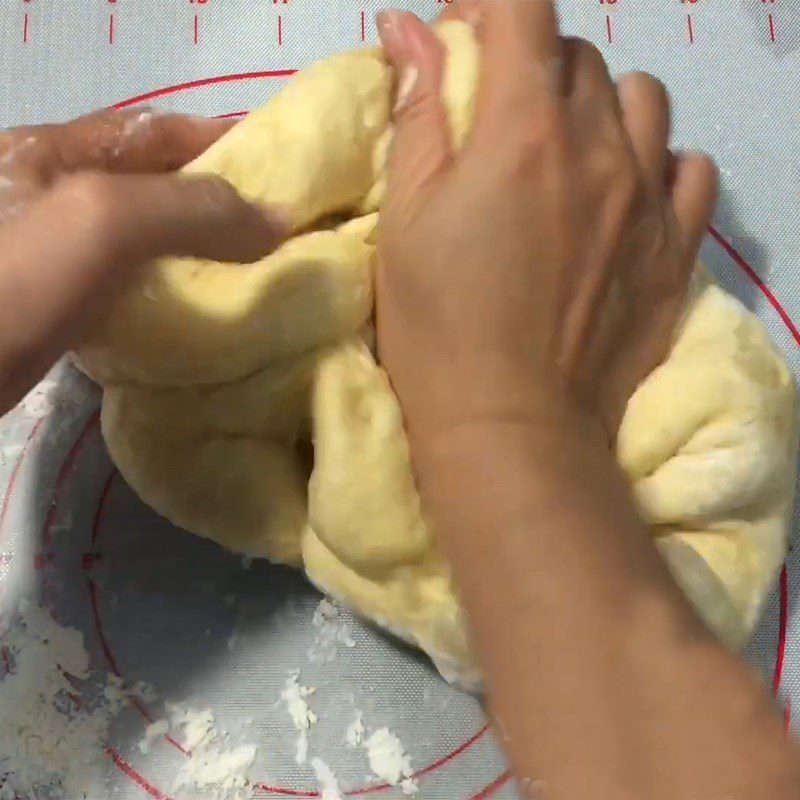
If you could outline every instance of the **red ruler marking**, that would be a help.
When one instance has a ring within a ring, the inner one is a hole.
[[[607,40],[610,45],[613,40],[612,26],[611,17],[607,13],[606,18],[606,28]]]
[[[193,28],[193,42],[196,46],[199,42],[199,16],[197,13],[194,15]]]
[[[366,12],[362,10],[360,14],[361,34],[361,41],[364,42],[366,41]]]
[[[109,31],[108,36],[109,44],[114,44],[115,38],[115,16],[112,12],[109,17]]]
[[[279,46],[283,46],[283,16],[279,14],[278,19],[278,42]]]
[[[23,27],[23,43],[26,44],[29,42],[29,34],[30,30],[29,18],[29,14],[25,12],[24,16]]]
[[[776,30],[774,18],[773,14],[769,12],[768,16],[769,32],[771,42],[776,42]]]
[[[693,44],[695,40],[694,35],[694,28],[692,16],[691,14],[687,14],[687,19],[688,39],[690,44]]]

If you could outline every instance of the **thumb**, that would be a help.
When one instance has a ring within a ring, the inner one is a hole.
[[[397,73],[397,90],[394,118],[395,129],[389,166],[388,184],[390,194],[399,194],[409,198],[445,169],[452,159],[452,147],[446,114],[440,96],[440,91],[444,69],[444,48],[435,33],[411,12],[387,11],[379,14],[377,20],[378,30],[389,61]]]

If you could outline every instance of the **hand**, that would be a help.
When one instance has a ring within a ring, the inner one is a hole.
[[[0,414],[12,406],[81,334],[132,276],[135,266],[160,255],[184,255],[248,263],[274,250],[284,232],[276,215],[243,201],[229,184],[217,178],[181,177],[169,174],[201,153],[229,128],[231,123],[179,115],[163,115],[139,109],[124,112],[104,111],[65,124],[18,128],[0,133]]]
[[[684,301],[689,277],[716,198],[716,172],[706,156],[669,154],[670,116],[665,88],[649,74],[631,74],[613,84],[600,53],[585,41],[559,38],[551,2],[462,2],[453,12],[476,22],[484,59],[473,135],[461,152],[453,152],[439,95],[444,53],[433,32],[410,13],[387,12],[378,20],[382,41],[397,72],[417,78],[398,110],[386,201],[381,217],[377,320],[380,352],[404,408],[411,437],[421,426],[426,428],[577,413],[602,423],[609,438],[614,438],[627,401],[641,380],[665,357]]]

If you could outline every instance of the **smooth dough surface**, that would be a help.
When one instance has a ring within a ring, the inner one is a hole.
[[[374,238],[392,132],[390,123],[393,77],[380,50],[363,50],[330,58],[301,73],[267,105],[253,112],[184,171],[223,175],[246,197],[281,206],[292,219],[297,234],[275,253],[255,265],[239,266],[189,259],[164,259],[151,264],[79,351],[81,365],[104,386],[103,430],[111,455],[127,480],[146,502],[175,523],[241,553],[296,565],[326,592],[428,653],[446,678],[471,688],[480,682],[451,577],[417,493],[399,405],[371,348]],[[793,496],[798,432],[795,389],[791,375],[755,317],[713,283],[699,267],[669,358],[645,380],[630,400],[618,439],[618,457],[661,553],[683,591],[712,630],[733,648],[747,640],[786,552]],[[481,57],[469,26],[452,21],[437,28],[449,52],[443,88],[454,143],[459,146],[469,134]]]

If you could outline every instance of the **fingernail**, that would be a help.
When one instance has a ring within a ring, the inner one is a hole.
[[[407,45],[406,28],[405,21],[402,13],[394,9],[378,12],[376,19],[376,23],[380,39],[391,60],[404,62],[409,56]]]

